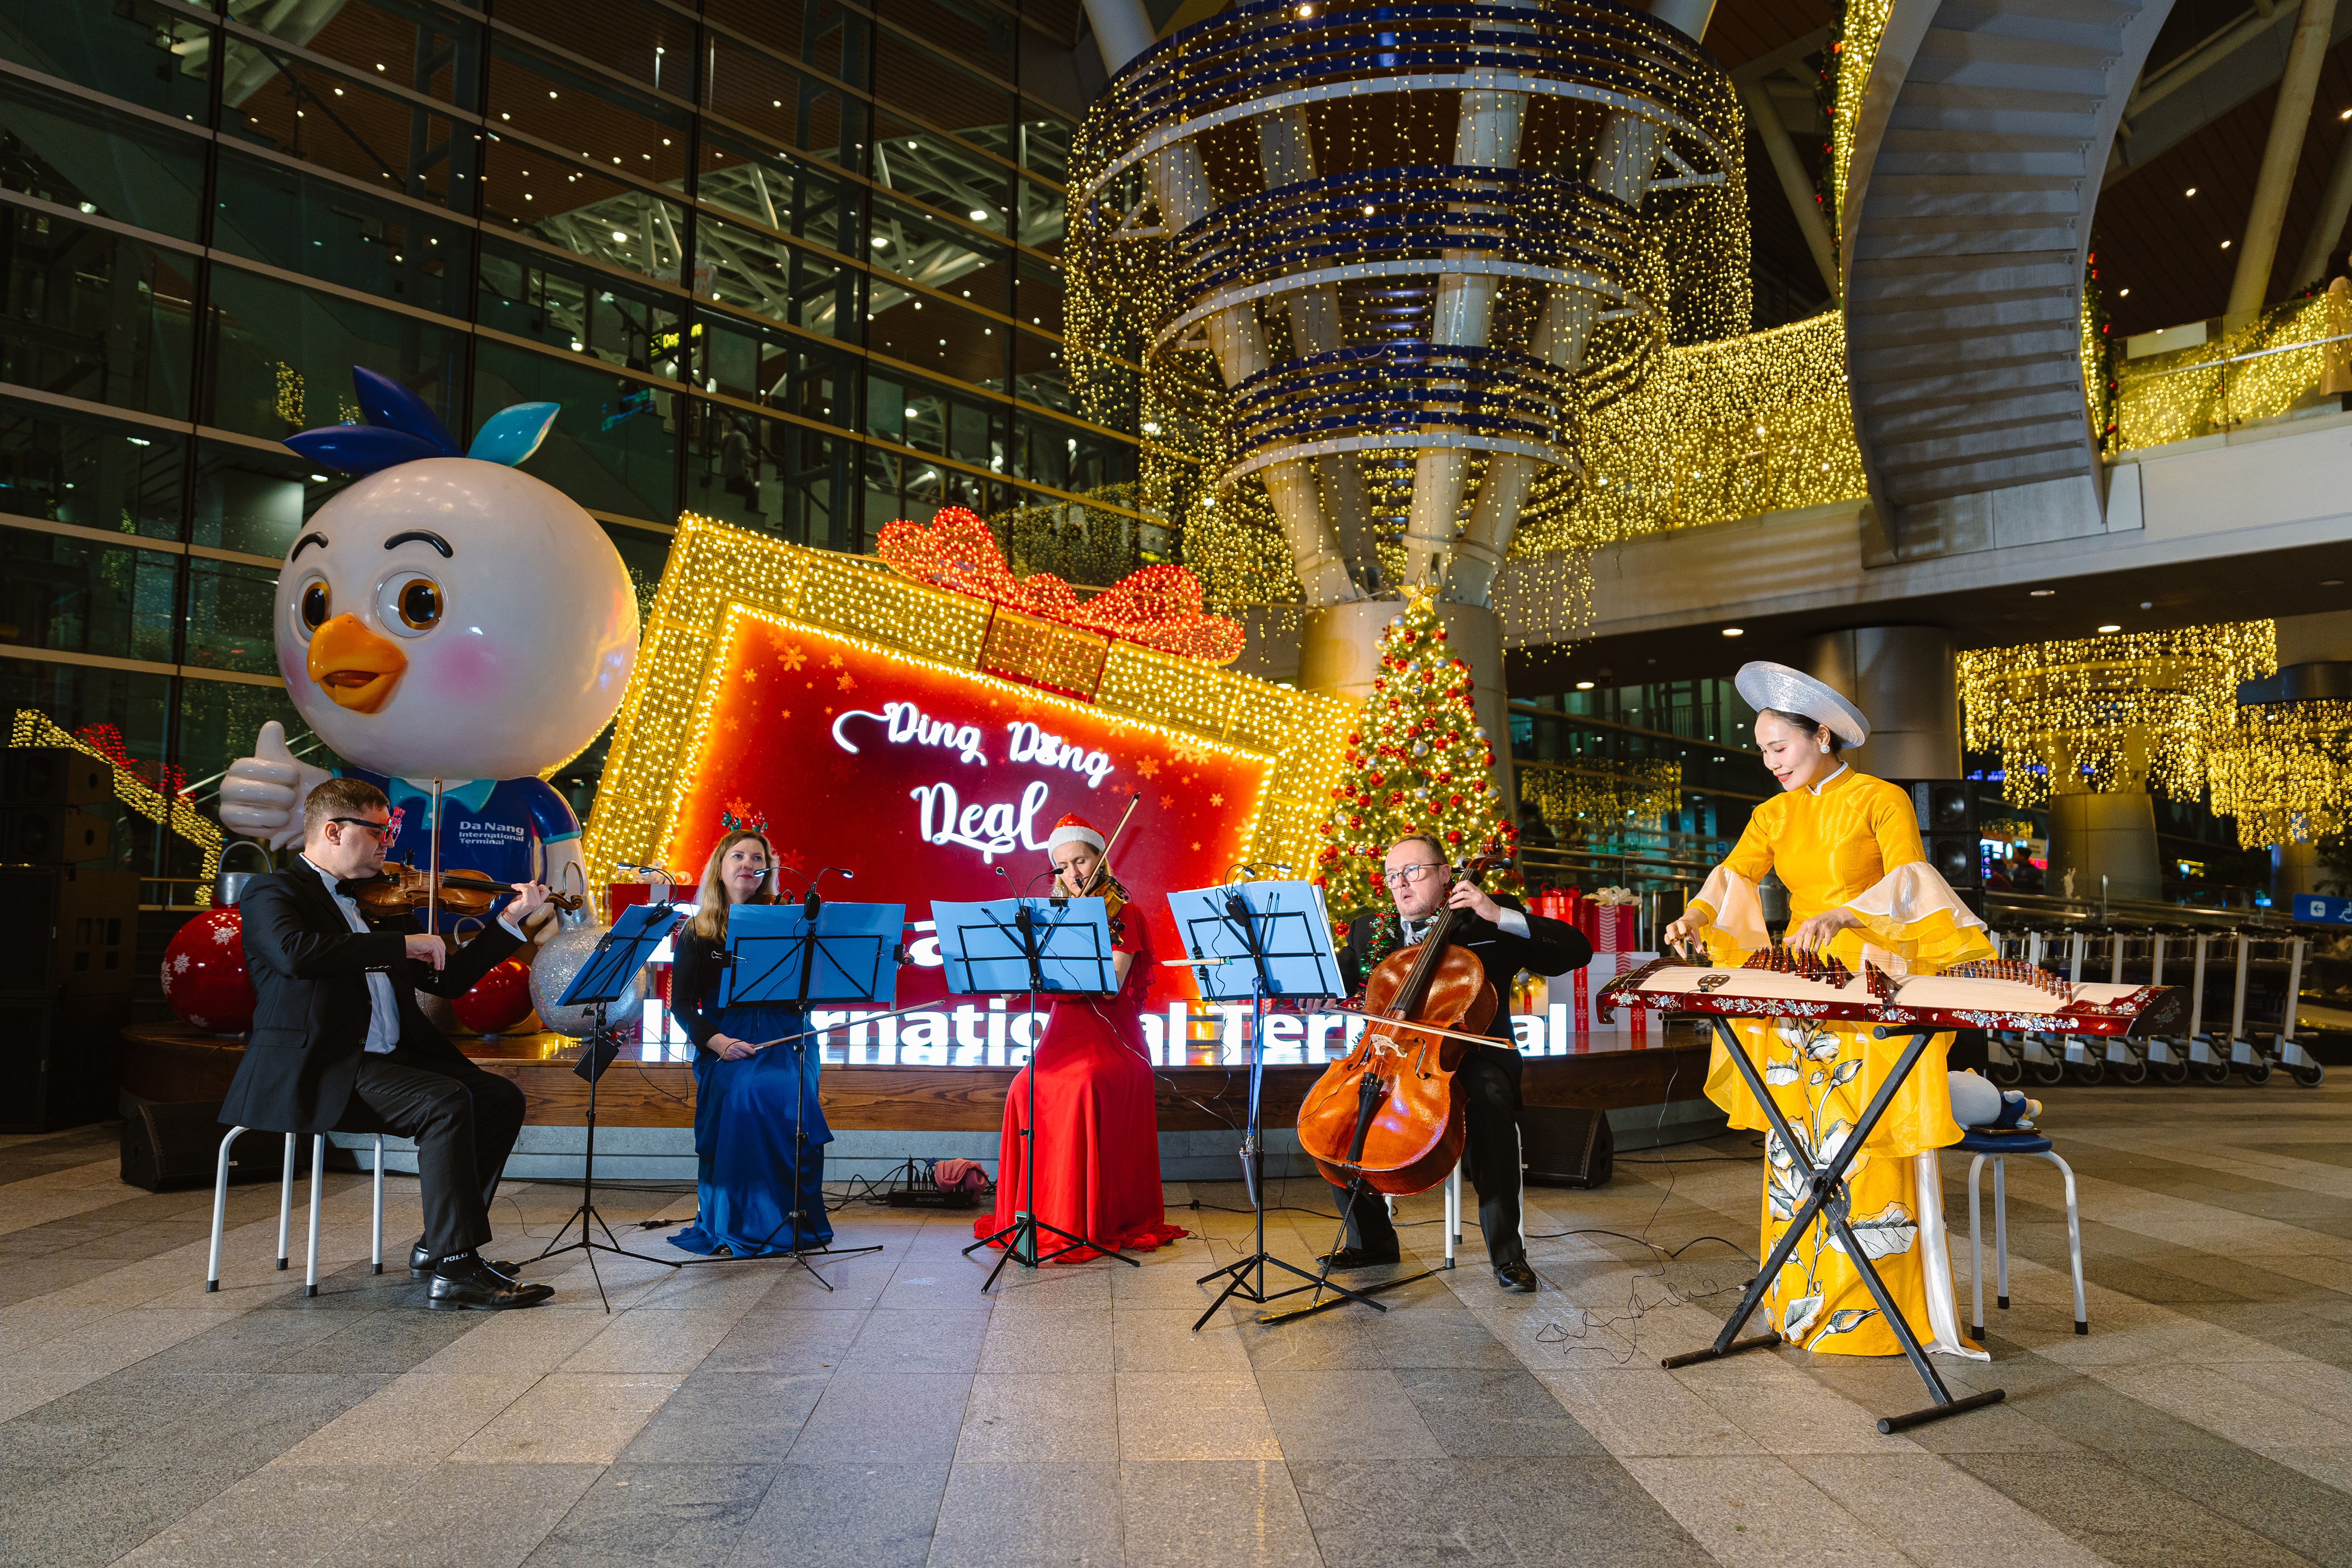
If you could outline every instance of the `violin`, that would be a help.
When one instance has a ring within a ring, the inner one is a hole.
[[[438,896],[434,895],[435,874],[405,862],[387,862],[376,877],[355,883],[351,894],[367,914],[383,918],[410,913],[431,904],[436,911],[462,917],[485,918],[501,896],[513,894],[513,886],[468,871],[442,871],[437,876]],[[583,902],[580,896],[551,892],[547,902],[569,912],[580,909]]]
[[[1119,918],[1128,904],[1126,890],[1108,872],[1111,852],[1140,800],[1139,791],[1131,796],[1112,832],[1108,838],[1103,851],[1093,872],[1075,893],[1055,894],[1057,902],[1066,897],[1101,897],[1105,902],[1107,918],[1114,921]],[[1062,875],[1056,874],[1055,884],[1057,888],[1066,885]]]
[[[1469,949],[1446,941],[1460,912],[1448,905],[1440,908],[1423,941],[1384,957],[1367,982],[1362,1011],[1370,1020],[1350,1054],[1328,1067],[1302,1104],[1298,1124],[1300,1143],[1328,1181],[1344,1187],[1360,1179],[1374,1193],[1402,1197],[1426,1191],[1444,1180],[1462,1156],[1466,1127],[1463,1104],[1450,1093],[1454,1072],[1473,1038],[1484,1039],[1499,1002],[1482,964]],[[1506,856],[1496,839],[1463,867],[1461,876],[1472,882]]]

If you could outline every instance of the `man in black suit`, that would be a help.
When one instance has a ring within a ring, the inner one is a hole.
[[[521,945],[519,923],[546,901],[545,885],[523,883],[496,923],[451,957],[440,936],[372,930],[345,885],[381,872],[390,813],[384,794],[364,780],[338,778],[316,785],[304,802],[304,851],[289,868],[248,882],[240,900],[244,958],[257,995],[254,1026],[221,1113],[228,1124],[307,1135],[331,1130],[415,1138],[425,1229],[411,1257],[412,1276],[432,1275],[425,1305],[437,1310],[495,1310],[532,1305],[552,1294],[549,1285],[521,1283],[485,1263],[478,1249],[491,1239],[488,1210],[524,1116],[524,1096],[515,1085],[470,1063],[423,1015],[414,998],[417,988],[448,998],[460,996]]]
[[[1468,880],[1454,881],[1444,850],[1434,839],[1414,835],[1396,841],[1384,857],[1384,880],[1395,906],[1394,914],[1367,912],[1354,919],[1340,956],[1343,977],[1354,995],[1386,954],[1419,942],[1442,905],[1456,911],[1447,941],[1478,958],[1499,1001],[1489,1032],[1495,1044],[1468,1046],[1454,1077],[1453,1092],[1463,1099],[1466,1123],[1465,1169],[1478,1194],[1480,1223],[1499,1285],[1522,1293],[1538,1288],[1521,1235],[1522,1174],[1518,1122],[1522,1068],[1508,1011],[1512,981],[1522,969],[1549,977],[1582,967],[1592,956],[1588,939],[1571,925],[1526,913],[1515,899],[1492,897]],[[1396,1262],[1401,1255],[1397,1235],[1380,1195],[1364,1192],[1351,1205],[1345,1187],[1338,1197],[1348,1224],[1344,1247],[1321,1260],[1336,1270]]]

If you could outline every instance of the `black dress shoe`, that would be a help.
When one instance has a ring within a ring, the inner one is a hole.
[[[542,1283],[523,1283],[499,1273],[476,1258],[452,1273],[434,1272],[425,1306],[437,1311],[474,1310],[495,1311],[530,1307],[546,1300],[553,1293],[551,1286]]]
[[[1392,1252],[1383,1254],[1351,1247],[1344,1247],[1317,1259],[1318,1263],[1331,1271],[1394,1264],[1400,1261],[1399,1254]]]
[[[409,1260],[409,1271],[412,1279],[422,1279],[431,1274],[439,1259],[428,1251],[421,1240],[413,1247]],[[510,1278],[518,1273],[519,1265],[511,1260],[490,1260],[488,1267]]]
[[[1538,1279],[1525,1260],[1521,1258],[1496,1266],[1496,1276],[1498,1285],[1507,1291],[1519,1293],[1533,1293],[1538,1289]]]

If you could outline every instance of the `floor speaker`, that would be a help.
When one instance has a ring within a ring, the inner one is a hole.
[[[121,1177],[123,1182],[154,1192],[209,1186],[215,1180],[219,1145],[229,1130],[219,1119],[219,1103],[161,1103],[131,1099],[125,1109],[121,1139]],[[229,1172],[232,1184],[272,1180],[282,1173],[283,1136],[250,1132],[232,1148]]]
[[[1521,1153],[1527,1185],[1591,1189],[1606,1184],[1613,1175],[1613,1135],[1604,1110],[1526,1105],[1520,1112]]]

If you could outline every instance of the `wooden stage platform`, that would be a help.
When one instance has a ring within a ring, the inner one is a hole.
[[[838,1130],[993,1131],[1001,1125],[1003,1102],[1017,1069],[1004,1066],[918,1066],[828,1062],[820,1085],[827,1121]],[[1593,1035],[1588,1051],[1527,1058],[1523,1091],[1528,1104],[1618,1109],[1701,1098],[1708,1048],[1696,1029],[1677,1020],[1647,1049],[1627,1049],[1623,1034]],[[126,1029],[121,1087],[140,1098],[174,1103],[223,1099],[243,1049],[241,1038],[208,1035],[179,1024],[148,1024]],[[530,1125],[584,1125],[588,1086],[573,1071],[580,1043],[553,1034],[460,1040],[467,1055],[525,1090]],[[692,1125],[694,1088],[690,1068],[682,1060],[646,1061],[631,1047],[597,1086],[599,1126],[684,1127]],[[1154,1068],[1161,1131],[1205,1131],[1234,1126],[1245,1114],[1246,1071],[1209,1059],[1213,1048],[1202,1044],[1185,1064]],[[1265,1071],[1265,1124],[1271,1128],[1290,1125],[1322,1065],[1269,1065]]]

